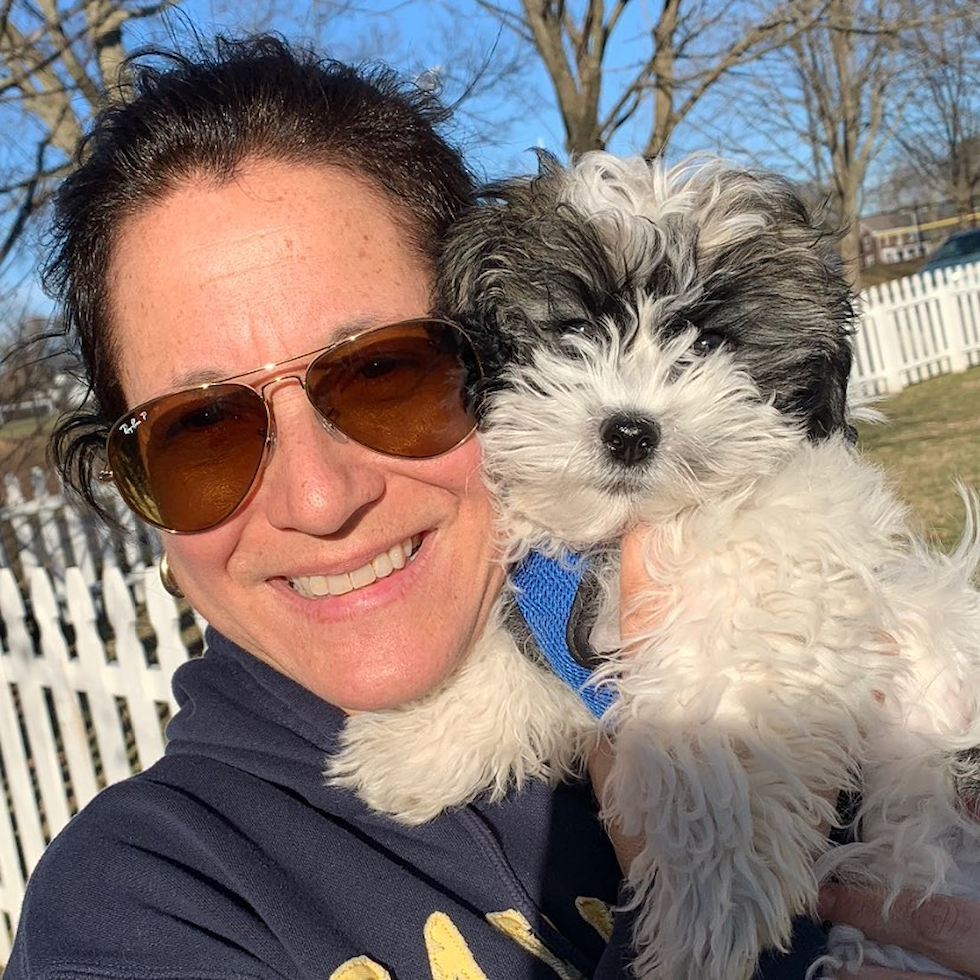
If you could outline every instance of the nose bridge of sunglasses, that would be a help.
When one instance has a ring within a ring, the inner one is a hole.
[[[294,383],[298,384],[302,389],[307,401],[312,408],[314,415],[323,429],[327,432],[339,443],[344,443],[348,442],[348,437],[325,417],[317,407],[310,394],[304,374],[289,372],[274,377],[261,384],[257,389],[259,393],[269,408],[269,412],[272,422],[272,440],[274,445],[276,438],[276,426],[275,413],[272,403],[272,394],[281,387]]]

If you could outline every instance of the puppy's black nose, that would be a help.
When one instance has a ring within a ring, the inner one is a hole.
[[[656,422],[645,417],[622,414],[617,414],[612,416],[603,423],[600,432],[602,442],[609,454],[615,461],[627,466],[637,465],[645,461],[654,453],[660,440],[660,427]]]

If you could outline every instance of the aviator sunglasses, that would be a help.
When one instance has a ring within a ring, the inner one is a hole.
[[[274,442],[274,420],[266,389],[290,379],[299,382],[326,429],[380,454],[407,459],[426,459],[446,453],[462,443],[474,430],[475,422],[465,390],[482,376],[478,360],[466,336],[451,322],[435,319],[415,319],[364,331],[321,349],[221,380],[162,395],[130,409],[112,425],[107,438],[108,467],[98,476],[104,482],[114,482],[127,505],[146,522],[173,534],[210,530],[230,518],[247,499],[261,472]],[[280,373],[254,387],[239,379],[311,358],[304,373]]]

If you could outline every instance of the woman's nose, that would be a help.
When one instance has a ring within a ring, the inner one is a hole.
[[[260,490],[268,520],[275,526],[320,536],[338,533],[365,507],[382,496],[385,488],[384,457],[371,453],[324,424],[306,398],[301,385],[277,392],[273,414],[275,438]]]

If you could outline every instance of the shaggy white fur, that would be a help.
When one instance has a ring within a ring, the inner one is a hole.
[[[355,790],[368,805],[410,824],[426,822],[448,806],[462,805],[486,793],[493,801],[501,798],[513,786],[535,778],[556,780],[579,771],[586,753],[594,747],[597,734],[594,719],[565,683],[530,656],[524,655],[499,621],[500,603],[495,617],[457,674],[420,701],[385,711],[360,713],[350,717],[342,734],[342,749],[328,760],[328,777]]]
[[[970,581],[980,559],[976,499],[964,492],[970,518],[962,546],[950,557],[934,553],[917,540],[884,477],[849,444],[845,401],[852,309],[831,238],[790,186],[774,177],[739,171],[714,161],[667,167],[591,153],[568,170],[547,162],[540,177],[497,185],[453,234],[441,276],[447,311],[470,330],[492,377],[481,397],[481,439],[508,560],[530,552],[615,551],[618,535],[638,521],[650,525],[644,551],[653,624],[628,650],[610,652],[599,672],[620,696],[598,725],[531,651],[521,651],[501,622],[512,596],[457,676],[418,704],[349,719],[343,751],[328,762],[328,777],[355,788],[373,806],[411,823],[530,778],[559,778],[580,768],[600,728],[615,741],[616,757],[603,800],[605,816],[646,841],[628,876],[638,913],[634,973],[655,980],[749,980],[764,947],[786,948],[794,915],[813,912],[818,882],[828,874],[882,885],[893,896],[904,887],[980,896],[980,600]],[[834,929],[828,954],[811,972],[864,961],[927,964],[900,951],[878,949],[850,930]],[[852,844],[831,848],[825,830],[841,823],[834,804],[841,789],[862,794]],[[611,562],[597,631],[617,635],[616,562]]]

